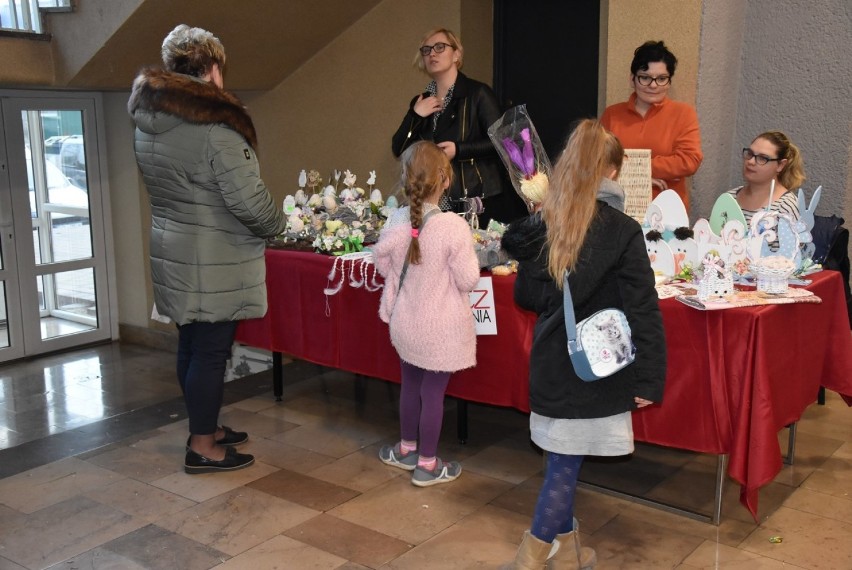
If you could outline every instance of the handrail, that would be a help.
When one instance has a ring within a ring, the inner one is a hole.
[[[0,30],[44,33],[41,11],[71,11],[73,7],[70,0],[0,0]]]

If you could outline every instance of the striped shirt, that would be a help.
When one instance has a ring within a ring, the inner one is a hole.
[[[798,205],[798,199],[796,194],[789,190],[770,204],[769,209],[771,211],[789,215],[795,221],[799,219],[800,215]],[[749,210],[741,207],[746,223],[746,231],[749,231],[751,224],[752,217],[760,210]],[[728,191],[728,193],[736,197],[739,192],[743,187],[742,186]]]

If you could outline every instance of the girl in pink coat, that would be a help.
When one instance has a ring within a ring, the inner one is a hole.
[[[443,462],[436,454],[443,417],[443,399],[451,373],[474,366],[476,362],[476,334],[468,294],[477,284],[480,272],[468,223],[454,213],[441,213],[437,203],[452,182],[453,172],[449,161],[441,149],[432,142],[413,143],[402,155],[402,185],[411,205],[396,211],[389,219],[373,251],[376,268],[386,278],[379,311],[381,319],[389,324],[391,340],[400,357],[402,377],[400,404],[401,441],[394,445],[382,447],[378,456],[384,463],[412,472],[412,484],[423,487],[451,481],[461,475],[461,465],[455,461]]]

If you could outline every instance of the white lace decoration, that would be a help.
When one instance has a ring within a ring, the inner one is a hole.
[[[383,287],[383,283],[377,281],[377,271],[373,262],[372,251],[345,254],[335,258],[328,276],[327,286],[323,291],[326,297],[325,315],[330,317],[330,310],[329,297],[335,295],[340,292],[347,280],[347,272],[349,286],[356,288],[362,287],[371,292],[377,291]]]

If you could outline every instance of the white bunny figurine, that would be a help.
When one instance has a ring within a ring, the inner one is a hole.
[[[806,206],[806,197],[804,191],[800,188],[797,195],[798,199],[799,218],[794,226],[798,234],[801,247],[801,254],[804,259],[812,258],[815,248],[811,232],[815,224],[815,211],[821,196],[822,186],[819,186],[815,191],[809,205]]]

